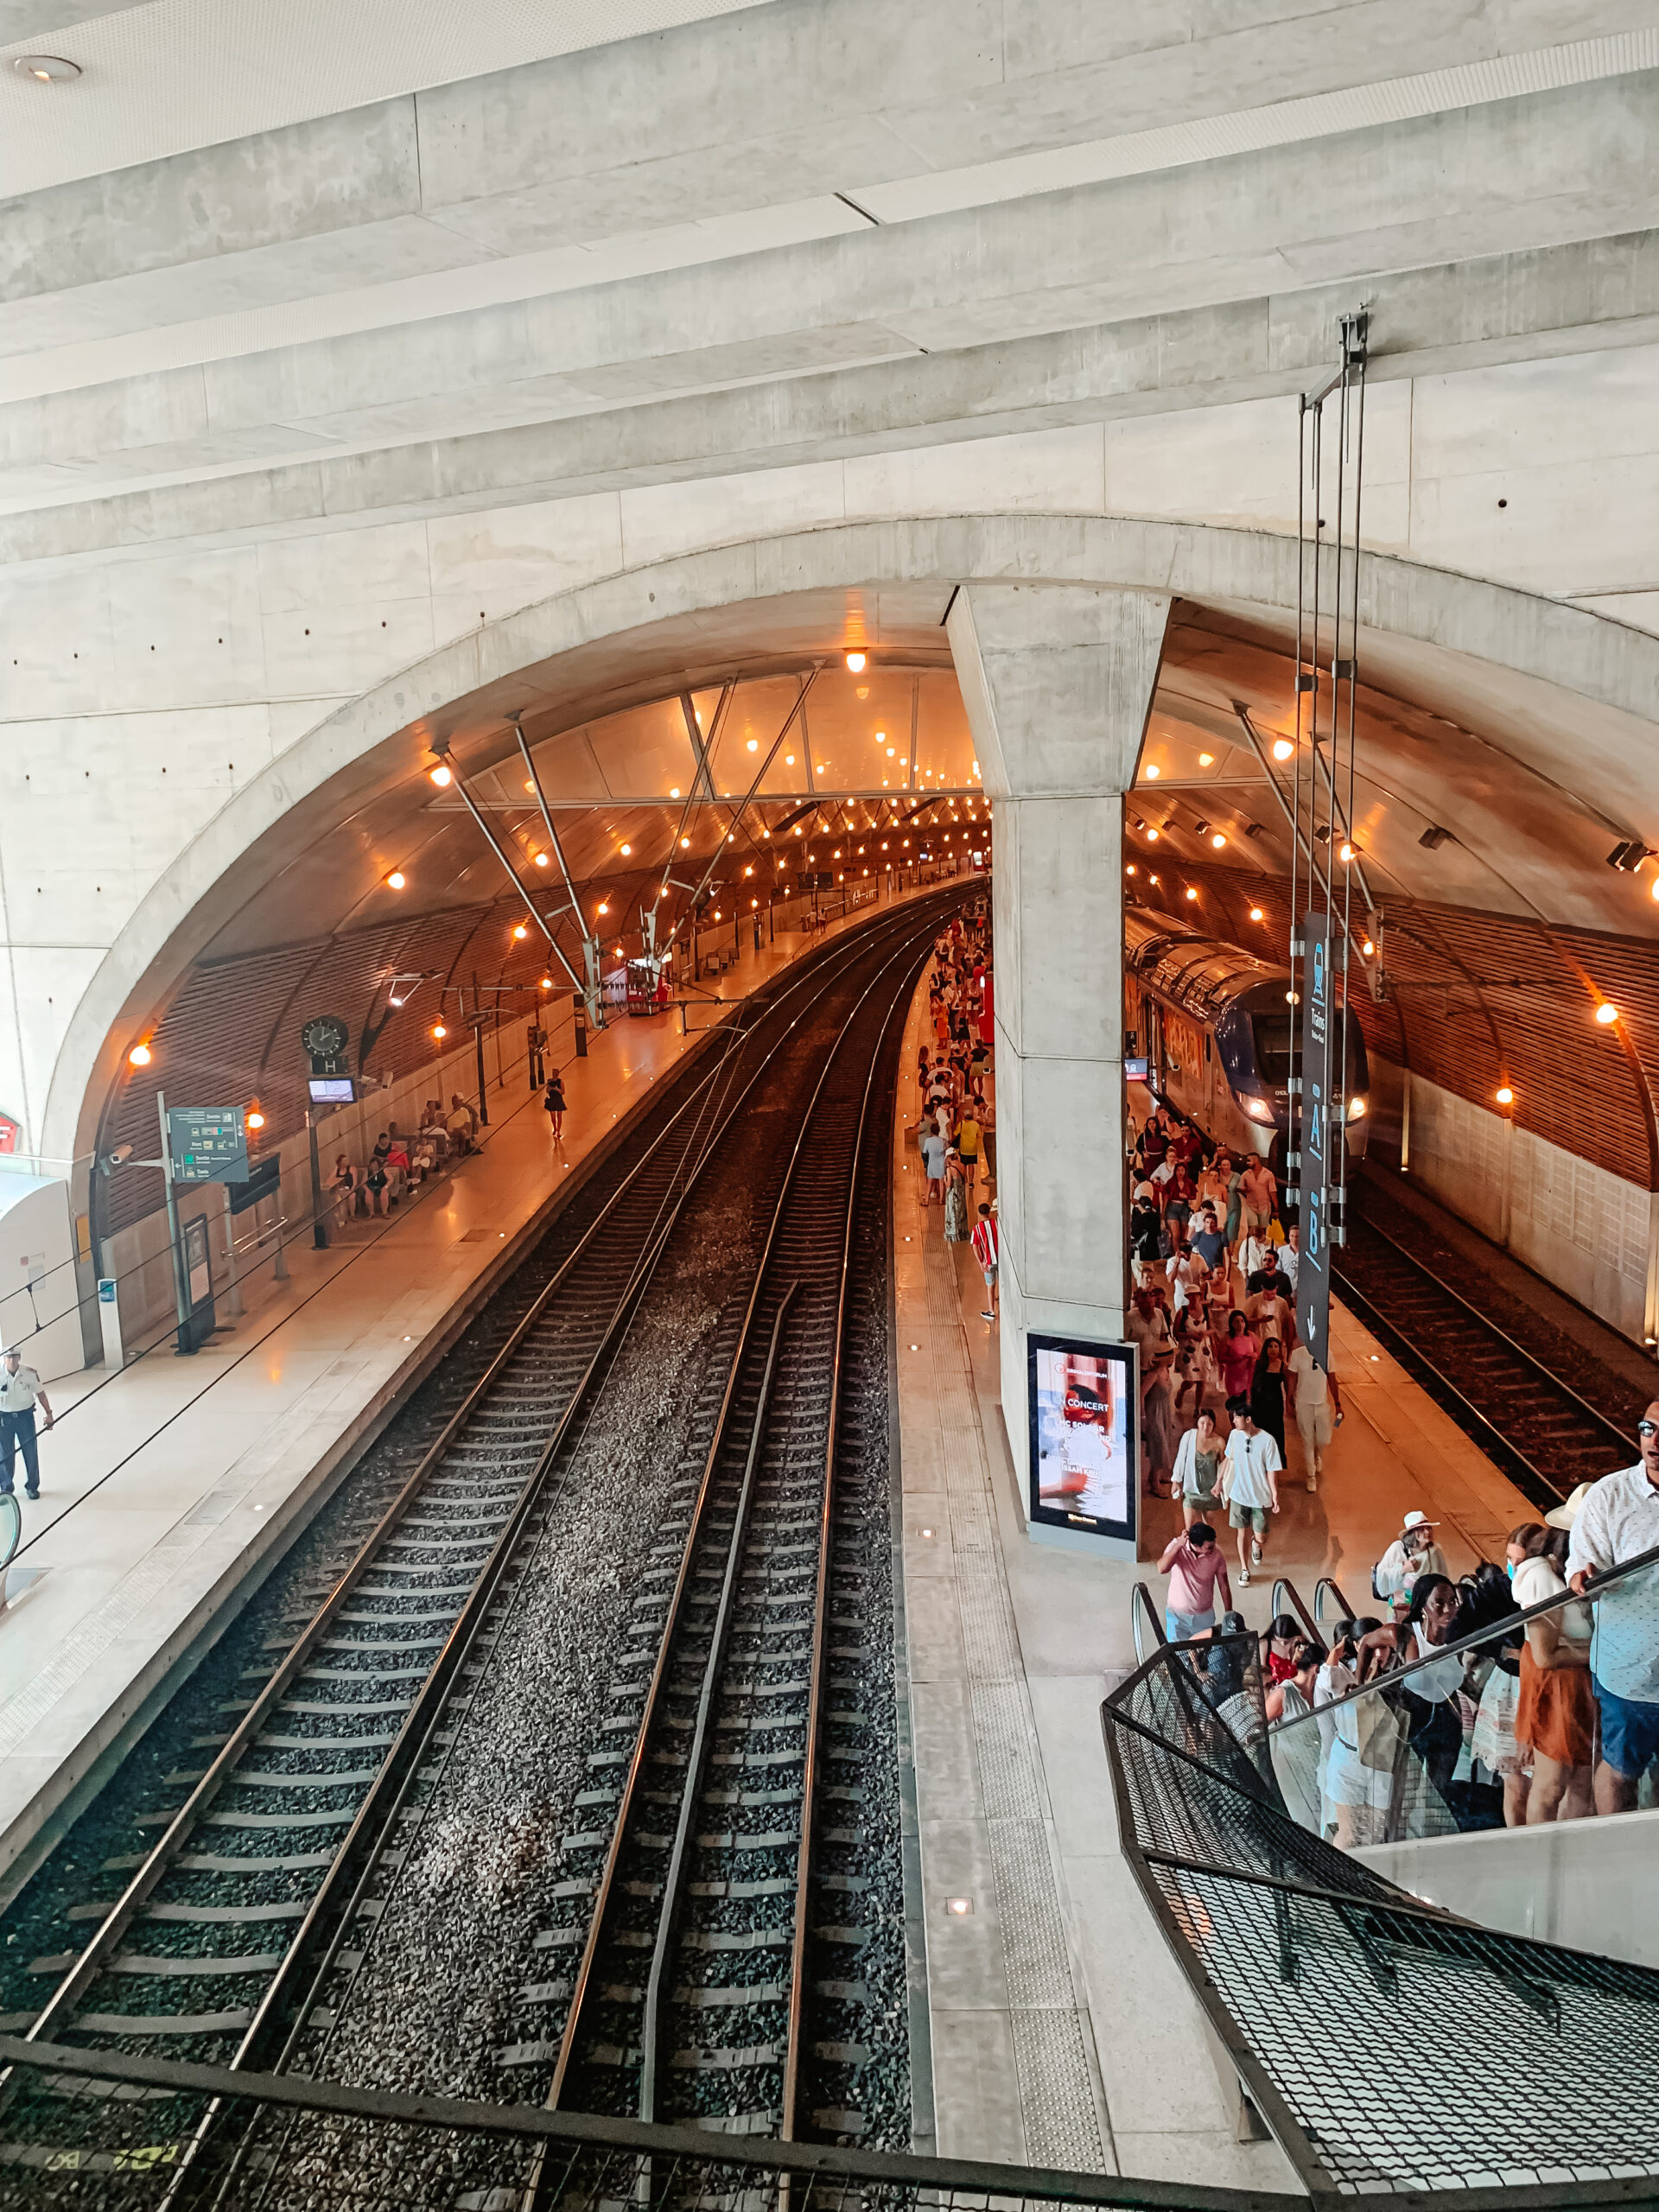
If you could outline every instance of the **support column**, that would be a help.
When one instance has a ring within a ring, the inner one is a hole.
[[[1122,1338],[1126,1274],[1122,1062],[1122,795],[1134,783],[1159,669],[1170,603],[1168,595],[1116,588],[1037,583],[965,585],[957,592],[946,626],[994,821],[995,1001],[1002,1408],[1023,1500],[1028,1500],[1027,1332]]]

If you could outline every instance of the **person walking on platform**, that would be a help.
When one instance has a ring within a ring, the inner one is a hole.
[[[548,1116],[550,1134],[555,1144],[562,1141],[563,1120],[568,1107],[560,1071],[555,1068],[547,1082],[543,1100],[544,1109]]]
[[[945,1140],[934,1122],[931,1120],[924,1125],[920,1143],[920,1150],[925,1182],[923,1204],[925,1209],[937,1198],[942,1206],[944,1201],[944,1182],[946,1146]]]
[[[973,1231],[972,1244],[985,1281],[988,1306],[982,1312],[981,1318],[994,1324],[997,1317],[997,1286],[1000,1260],[998,1224],[989,1203],[982,1203],[978,1208],[978,1220]]]
[[[982,1141],[982,1128],[970,1107],[963,1112],[956,1133],[956,1146],[963,1163],[968,1198],[971,1200],[974,1192]]]
[[[1281,1463],[1274,1439],[1255,1426],[1247,1396],[1230,1398],[1227,1409],[1234,1425],[1228,1438],[1222,1480],[1222,1495],[1228,1506],[1230,1524],[1236,1535],[1241,1585],[1249,1586],[1252,1567],[1262,1566],[1270,1516],[1281,1510],[1276,1480]]]
[[[1592,1684],[1600,1714],[1601,1755],[1594,1773],[1595,1808],[1603,1815],[1634,1809],[1641,1777],[1659,1756],[1659,1567],[1651,1567],[1606,1590],[1594,1607],[1594,1633],[1591,1656]],[[1659,1400],[1649,1404],[1637,1427],[1640,1457],[1635,1465],[1603,1478],[1588,1487],[1572,1524],[1567,1580],[1580,1598],[1611,1568],[1659,1547]]]
[[[1287,1369],[1292,1408],[1303,1446],[1306,1491],[1315,1493],[1324,1466],[1324,1453],[1343,1417],[1339,1388],[1334,1375],[1320,1365],[1305,1344],[1297,1343],[1290,1354]]]
[[[1285,1421],[1287,1376],[1282,1343],[1276,1338],[1265,1338],[1255,1364],[1250,1389],[1251,1416],[1256,1427],[1272,1438],[1278,1452],[1281,1467],[1284,1466],[1286,1445]]]
[[[1218,1491],[1223,1450],[1215,1414],[1200,1405],[1194,1427],[1182,1434],[1174,1460],[1171,1492],[1181,1503],[1185,1527],[1189,1533],[1197,1523],[1220,1517],[1224,1505]],[[1224,1605],[1230,1606],[1230,1596],[1225,1586],[1224,1561],[1222,1574]]]
[[[40,1496],[40,1476],[35,1407],[38,1404],[44,1415],[44,1428],[49,1432],[55,1420],[38,1371],[23,1364],[19,1349],[9,1348],[0,1361],[0,1493],[13,1493],[16,1453],[21,1446],[25,1473],[25,1495],[33,1500]]]

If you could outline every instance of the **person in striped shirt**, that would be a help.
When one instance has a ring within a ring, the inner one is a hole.
[[[990,1323],[997,1319],[997,1281],[999,1268],[999,1245],[997,1224],[989,1205],[982,1203],[978,1209],[979,1218],[973,1232],[972,1245],[984,1276],[988,1305],[980,1316]]]

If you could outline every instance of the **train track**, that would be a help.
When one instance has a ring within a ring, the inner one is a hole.
[[[438,1432],[391,1493],[386,1468],[289,1600],[302,1610],[221,1732],[195,1741],[207,1764],[161,1777],[175,1802],[133,1812],[134,1825],[162,1833],[101,1869],[130,1877],[118,1895],[77,1899],[62,1920],[94,1924],[91,1940],[29,1963],[56,1984],[28,2026],[34,2037],[279,2067],[324,2060],[435,1787],[466,1730],[474,1692],[518,1605],[561,1486],[676,1240],[709,1235],[710,1190],[741,1186],[772,1220],[747,1306],[718,1335],[656,1529],[662,1567],[678,1556],[674,1618],[696,1614],[697,1574],[721,1533],[712,1503],[746,1419],[755,1452],[741,1528],[748,1559],[785,1544],[793,1504],[777,1440],[811,1427],[806,1371],[821,1364],[829,1277],[844,1309],[851,1166],[842,1158],[849,1071],[863,1054],[861,1081],[938,916],[935,901],[842,942],[740,1026],[601,1196],[578,1206],[531,1283],[511,1285],[480,1371],[465,1389],[434,1392]],[[607,1721],[611,1742],[588,1756],[588,1827],[563,1839],[572,1865],[605,1833],[616,1763],[628,1759],[625,1702]],[[818,1457],[817,1618],[835,1573],[827,1531],[834,1417]],[[809,1683],[813,1738],[830,1744],[842,1721],[824,1712],[822,1630]],[[817,1783],[802,1792],[795,1850],[802,1896],[813,1848]],[[620,1851],[641,1849],[643,1792],[623,1792]],[[638,1652],[652,1656],[664,1620],[653,1599],[639,1610]],[[557,1951],[526,2006],[558,2006]],[[658,1990],[658,2020],[678,2022],[686,2009],[678,1982]],[[741,1574],[725,1642],[736,1650],[747,1633]],[[741,1849],[737,1816],[727,1847],[686,1836],[681,1857]],[[543,2031],[497,2053],[504,2067],[522,2066]],[[838,1225],[837,1267],[825,1270],[824,1205]],[[825,1016],[839,1029],[841,1050],[821,1067]],[[764,1335],[771,1377],[757,1393],[753,1362]],[[569,2044],[593,2070],[573,2007]],[[575,1873],[559,1886],[576,1899],[595,1886]],[[710,1711],[704,1753],[731,1714]],[[678,1706],[666,1694],[651,1706],[653,1724]],[[522,2096],[524,2075],[508,2071],[502,2094]],[[792,1152],[778,1141],[780,1120],[800,1136]],[[652,1681],[679,1682],[661,1656]],[[630,1688],[645,1674],[619,1666]]]
[[[1530,1502],[1545,1511],[1559,1503],[1578,1483],[1596,1478],[1634,1458],[1634,1440],[1541,1360],[1377,1224],[1357,1215],[1350,1219],[1345,1244],[1332,1252],[1333,1281],[1348,1304],[1445,1410],[1497,1461]]]

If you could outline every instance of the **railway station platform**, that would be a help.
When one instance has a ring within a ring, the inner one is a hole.
[[[941,1210],[923,1208],[912,1084],[899,1101],[893,1161],[898,1382],[906,1607],[935,2121],[939,2154],[1014,2160],[1269,2192],[1296,2187],[1290,2167],[1271,2139],[1247,2139],[1254,2120],[1119,1852],[1117,1817],[1099,1731],[1102,1695],[1135,1666],[1129,1595],[1177,1525],[1172,1503],[1142,1498],[1141,1564],[1097,1560],[1029,1541],[1003,1424],[995,1329],[982,1319],[982,1283],[969,1246],[944,1242]],[[1533,1516],[1526,1500],[1350,1314],[1332,1305],[1337,1372],[1347,1411],[1316,1494],[1305,1490],[1297,1436],[1264,1570],[1234,1596],[1252,1627],[1266,1626],[1276,1573],[1288,1576],[1310,1603],[1317,1577],[1330,1573],[1358,1610],[1368,1610],[1370,1567],[1414,1506],[1431,1514],[1454,1574],[1500,1551],[1507,1529]],[[922,1035],[913,1007],[900,1065],[912,1069]]]
[[[251,1594],[291,1534],[458,1334],[664,1074],[697,1050],[745,997],[804,955],[877,911],[867,906],[811,934],[784,934],[707,981],[707,1011],[639,1020],[619,1017],[563,1069],[569,1103],[561,1145],[552,1144],[538,1093],[512,1085],[490,1092],[491,1121],[481,1148],[383,1219],[351,1223],[327,1251],[315,1250],[308,1229],[286,1247],[287,1281],[274,1281],[269,1263],[241,1282],[245,1313],[191,1358],[175,1357],[171,1337],[118,1372],[92,1368],[48,1385],[57,1425],[41,1438],[41,1499],[23,1504],[24,1530],[0,1619],[0,1895],[11,1897],[113,1760],[164,1700],[169,1684]]]

